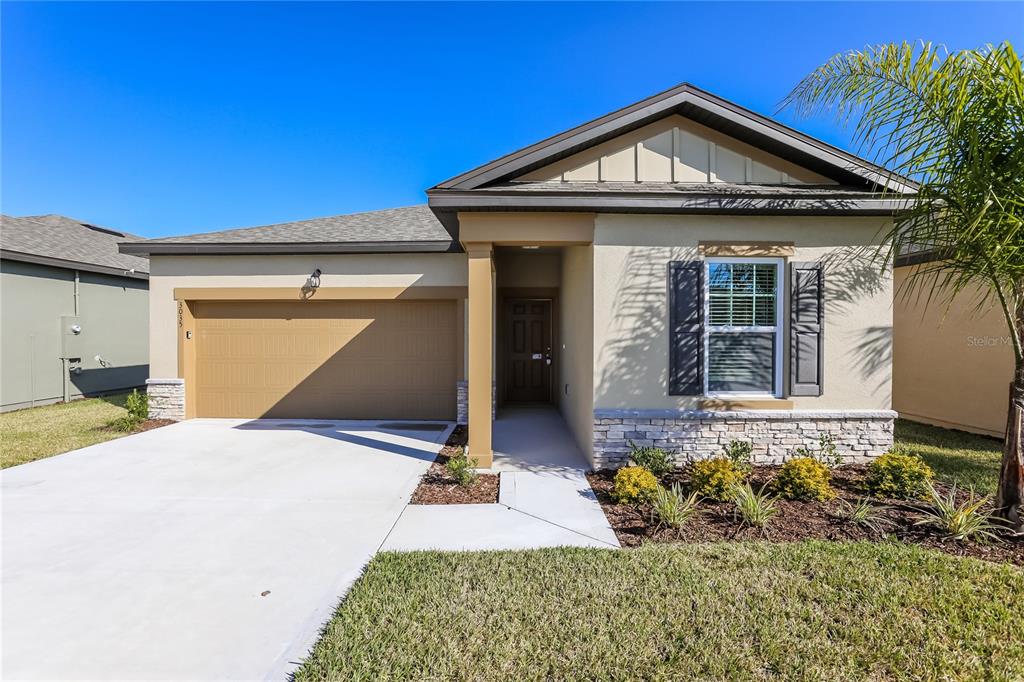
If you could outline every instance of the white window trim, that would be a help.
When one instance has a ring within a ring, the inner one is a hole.
[[[704,396],[710,398],[754,398],[761,399],[782,397],[783,381],[783,350],[784,276],[786,271],[784,258],[754,257],[706,257],[704,261],[703,294],[703,357],[704,361],[703,382]],[[710,265],[715,263],[734,263],[773,264],[777,267],[776,286],[776,322],[774,327],[756,326],[720,326],[713,328],[717,332],[771,332],[775,333],[774,352],[774,376],[773,380],[774,392],[737,392],[709,391],[709,337],[711,332],[710,315]]]

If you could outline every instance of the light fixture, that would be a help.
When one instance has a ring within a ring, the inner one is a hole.
[[[312,273],[307,280],[306,288],[310,290],[316,290],[320,285],[321,270],[317,267]]]
[[[531,250],[536,250],[540,248],[538,245],[525,245],[521,247],[522,249]]]

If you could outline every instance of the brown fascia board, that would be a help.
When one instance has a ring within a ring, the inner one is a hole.
[[[677,113],[846,184],[878,185],[894,192],[915,191],[917,184],[856,156],[689,84],[685,83],[512,153],[436,185],[433,189],[475,189],[521,175],[671,114]]]
[[[0,250],[0,260],[9,260],[49,266],[62,269],[83,271],[141,280],[149,280],[149,272],[127,270],[123,268],[68,260],[34,254],[6,250]]]
[[[820,198],[805,197],[753,196],[738,196],[734,194],[706,195],[602,194],[596,197],[593,193],[509,195],[481,190],[462,192],[432,190],[428,195],[428,204],[437,211],[572,211],[618,213],[712,214],[797,215],[835,215],[890,216],[905,209],[908,203],[906,198],[880,196]]]
[[[142,242],[128,242],[119,244],[119,251],[126,254],[139,255],[223,255],[296,254],[393,253],[439,253],[451,250],[452,240],[438,241],[392,242],[325,242],[269,243],[250,242],[236,243]]]

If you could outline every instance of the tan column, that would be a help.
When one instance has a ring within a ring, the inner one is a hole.
[[[468,419],[469,441],[467,454],[480,468],[490,468],[493,458],[492,439],[493,327],[493,290],[494,276],[492,243],[469,243],[464,245],[468,254]]]

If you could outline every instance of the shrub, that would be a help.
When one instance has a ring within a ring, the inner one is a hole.
[[[751,469],[751,458],[753,447],[752,442],[733,440],[724,448],[723,452],[724,456],[731,460],[740,471],[749,472]]]
[[[660,486],[654,474],[645,468],[638,466],[631,466],[620,469],[615,475],[614,480],[613,496],[617,502],[638,504],[652,500]]]
[[[454,454],[450,456],[445,466],[448,472],[456,481],[460,486],[467,487],[471,486],[477,479],[477,474],[472,463],[467,456],[463,447],[459,447]]]
[[[842,463],[842,459],[835,445],[833,437],[829,434],[820,436],[817,450],[807,447],[799,447],[795,449],[794,454],[799,458],[806,457],[814,459],[831,468],[838,466]]]
[[[937,527],[945,536],[958,540],[977,540],[981,541],[997,539],[996,531],[998,527],[992,520],[991,515],[982,509],[988,506],[989,498],[976,496],[972,489],[965,501],[957,503],[956,498],[956,485],[954,484],[946,496],[941,495],[929,481],[926,488],[930,504],[915,525],[931,525]]]
[[[679,484],[673,484],[670,489],[659,487],[655,492],[652,499],[653,515],[658,520],[659,525],[677,530],[683,526],[698,513],[698,497],[695,492],[685,497]]]
[[[671,471],[674,467],[671,457],[666,451],[660,448],[650,446],[638,447],[630,440],[630,453],[629,458],[633,465],[645,468],[657,477],[663,476]]]
[[[875,505],[867,497],[860,497],[855,504],[844,500],[840,500],[840,516],[849,522],[866,529],[879,532],[889,525],[890,521],[882,513],[888,508],[883,505]]]
[[[732,487],[745,481],[746,473],[742,470],[730,459],[726,457],[717,457],[712,459],[698,460],[691,465],[691,490],[700,496],[720,501],[726,501],[732,498]]]
[[[131,432],[136,430],[142,422],[146,420],[148,416],[148,395],[145,393],[140,393],[134,389],[131,394],[126,398],[125,404],[126,414],[114,420],[111,424],[116,430],[124,432]]]
[[[830,486],[830,472],[828,467],[816,459],[809,457],[798,457],[785,462],[772,484],[774,490],[785,499],[794,500],[809,500],[822,501],[831,499],[836,495]]]
[[[874,460],[869,466],[865,486],[866,490],[875,496],[902,499],[919,498],[927,494],[929,484],[934,475],[932,469],[918,456],[898,451],[891,451]]]
[[[731,493],[736,509],[733,515],[738,515],[743,523],[762,529],[766,527],[771,519],[777,514],[776,499],[767,493],[763,487],[758,493],[753,490],[749,483],[733,486]]]

